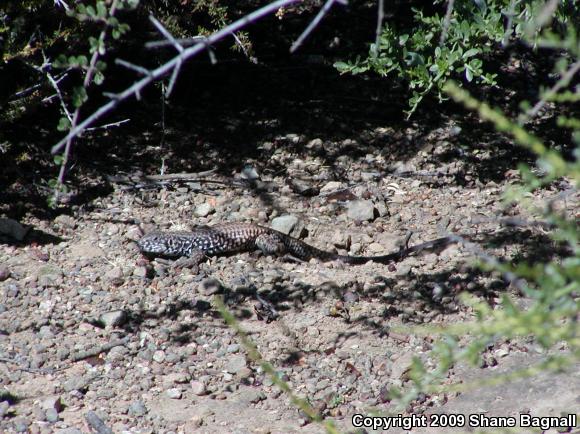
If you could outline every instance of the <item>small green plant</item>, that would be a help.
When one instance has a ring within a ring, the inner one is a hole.
[[[115,15],[120,10],[131,10],[137,7],[139,0],[114,0],[110,2],[103,0],[98,0],[93,4],[77,3],[74,8],[67,10],[67,15],[74,18],[81,23],[90,23],[92,28],[98,28],[98,36],[88,36],[88,54],[69,55],[61,54],[51,65],[56,68],[81,70],[83,79],[82,83],[73,87],[67,98],[63,95],[48,71],[47,76],[55,88],[61,101],[61,111],[62,115],[57,126],[58,131],[65,131],[74,129],[79,121],[81,107],[88,101],[88,88],[92,85],[101,85],[105,79],[106,62],[100,59],[107,53],[107,39],[110,35],[116,41],[129,31],[129,25],[121,22]],[[55,193],[49,198],[49,204],[52,208],[58,205],[60,196],[68,192],[64,183],[64,176],[70,154],[71,146],[70,141],[62,154],[55,157],[55,163],[61,167],[57,179],[49,181],[49,185]],[[68,108],[69,99],[74,109],[73,111]]]
[[[429,15],[421,9],[412,8],[412,24],[397,25],[397,22],[390,22],[384,25],[376,43],[371,44],[368,55],[365,59],[358,58],[354,61],[336,62],[334,66],[342,73],[359,74],[369,72],[374,72],[382,76],[394,77],[407,85],[411,91],[408,114],[409,118],[427,94],[434,92],[440,101],[448,98],[442,88],[449,78],[454,78],[489,86],[496,85],[497,74],[485,71],[484,60],[500,48],[500,43],[504,43],[511,38],[518,38],[528,32],[532,40],[538,33],[530,22],[544,1],[512,2],[509,9],[504,1],[494,0],[488,2],[456,1],[450,15],[435,13]],[[565,25],[572,15],[579,12],[578,6],[564,4],[559,7],[556,17],[558,24]],[[509,18],[507,27],[503,24]],[[535,39],[530,43],[538,43]]]

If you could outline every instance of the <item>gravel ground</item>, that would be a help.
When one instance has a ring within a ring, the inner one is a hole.
[[[195,225],[232,221],[276,225],[318,247],[349,254],[378,255],[395,251],[410,230],[412,244],[436,238],[450,230],[487,246],[485,251],[504,257],[549,249],[543,229],[535,227],[504,228],[497,220],[510,217],[530,218],[520,206],[503,209],[500,194],[517,176],[514,170],[502,174],[503,182],[487,181],[469,170],[468,160],[491,165],[494,157],[486,149],[471,149],[468,158],[441,158],[455,148],[446,140],[460,133],[451,125],[426,137],[426,149],[397,162],[384,153],[382,144],[392,139],[403,145],[412,139],[412,132],[370,131],[364,157],[348,156],[356,141],[331,142],[292,134],[261,145],[270,162],[244,161],[224,187],[188,181],[149,190],[131,190],[118,183],[112,193],[51,221],[29,217],[20,223],[31,228],[26,242],[0,244],[0,382],[3,392],[0,407],[0,432],[67,433],[89,432],[99,421],[116,433],[319,433],[323,428],[310,422],[247,356],[235,333],[227,327],[213,305],[215,294],[221,294],[260,350],[296,392],[345,431],[352,430],[351,415],[375,409],[383,413],[394,410],[388,391],[408,383],[408,371],[414,355],[426,360],[434,338],[415,333],[412,328],[423,323],[446,325],[472,319],[472,311],[457,299],[464,290],[494,306],[502,293],[512,294],[521,304],[527,301],[497,275],[482,274],[471,267],[472,252],[456,244],[388,266],[371,263],[360,266],[291,260],[250,253],[207,259],[198,273],[143,259],[132,242],[148,229],[187,229]],[[536,350],[533,342],[501,342],[489,349],[484,367],[450,371],[449,381],[460,381],[469,374],[486,375],[520,356],[519,366],[527,364],[526,352]],[[410,413],[452,411],[457,393],[422,396],[407,409]],[[556,207],[578,213],[578,195],[557,199],[569,187],[564,184],[537,192],[532,199],[538,204],[552,198]],[[280,318],[268,323],[255,315],[256,293],[273,304]],[[323,156],[338,155],[330,165]],[[309,150],[307,160],[297,148]],[[282,174],[269,168],[285,167]]]

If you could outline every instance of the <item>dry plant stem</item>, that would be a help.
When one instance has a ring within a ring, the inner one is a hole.
[[[106,343],[90,350],[80,352],[72,355],[69,359],[73,362],[76,362],[92,357],[96,356],[113,348],[117,346],[126,346],[130,339],[127,337],[122,338],[114,340],[114,341]]]
[[[502,40],[502,47],[504,48],[508,47],[509,39],[513,32],[512,29],[513,24],[513,20],[515,13],[515,7],[519,0],[511,0],[509,6],[505,13],[506,18],[507,16],[507,21],[505,25],[505,31]]]
[[[169,40],[174,47],[177,51],[178,53],[182,53],[184,49],[184,47],[179,43],[177,41],[169,31],[153,16],[149,16],[150,21],[151,21],[160,33],[168,40]]]
[[[576,61],[561,77],[550,90],[546,92],[543,96],[525,115],[523,119],[523,123],[529,122],[532,118],[536,116],[549,100],[561,90],[567,86],[580,69],[580,61]]]
[[[79,120],[80,112],[80,107],[77,107],[72,117],[70,130],[65,142],[65,147],[57,181],[57,185],[53,192],[55,203],[58,203],[59,195],[59,186],[63,185],[66,168],[69,158],[73,139],[75,136],[70,135],[70,131],[76,129]],[[83,88],[87,89],[93,78],[96,68],[96,64],[100,55],[98,48],[96,48],[92,56],[83,82]],[[104,43],[109,25],[105,22],[104,27],[99,36],[97,47],[102,45]],[[113,0],[109,10],[109,16],[114,16],[118,5],[118,0]],[[57,152],[53,150],[53,154]]]
[[[104,129],[108,129],[112,128],[117,127],[125,123],[130,122],[131,119],[127,118],[127,119],[122,120],[112,123],[102,125],[97,127],[87,128],[86,131],[94,131]]]
[[[70,112],[67,107],[62,94],[59,87],[58,88],[58,83],[47,68],[49,64],[43,51],[44,63],[38,70],[45,73],[51,85],[54,89],[60,102],[62,108],[69,121],[72,125],[73,118]]]
[[[84,120],[71,129],[65,137],[52,147],[51,151],[53,154],[58,152],[74,138],[80,134],[90,125],[95,121],[109,112],[123,101],[133,95],[138,97],[142,89],[151,83],[169,73],[182,62],[198,54],[205,49],[207,45],[215,43],[237,31],[251,23],[260,19],[272,13],[285,6],[302,1],[300,0],[278,0],[267,5],[240,19],[210,36],[202,43],[198,42],[194,45],[184,50],[172,59],[154,70],[148,72],[146,76],[129,87],[119,94],[111,96],[112,100],[102,106]]]
[[[561,2],[560,0],[550,0],[544,4],[544,6],[533,22],[534,26],[529,28],[530,33],[534,31],[538,30],[550,23],[558,7]],[[529,36],[531,37],[531,33]]]
[[[128,69],[130,69],[144,76],[149,76],[151,73],[148,69],[121,59],[117,59],[116,58],[115,63]]]
[[[382,25],[384,18],[384,0],[378,0],[378,1],[377,24],[375,38],[375,56],[377,56],[379,51],[381,31],[382,31]]]
[[[194,36],[189,38],[174,38],[179,44],[185,47],[194,45],[206,39],[206,36]],[[169,45],[172,45],[172,42],[167,40],[160,40],[158,41],[152,41],[145,43],[145,47],[149,49],[158,48],[163,48]]]
[[[289,52],[294,53],[298,49],[310,34],[318,25],[323,18],[329,11],[335,3],[347,4],[347,0],[328,0],[316,16],[303,32],[292,45]]]
[[[444,20],[441,36],[440,37],[439,46],[443,46],[447,37],[448,32],[450,24],[452,14],[454,6],[454,0],[448,0],[446,14]]]

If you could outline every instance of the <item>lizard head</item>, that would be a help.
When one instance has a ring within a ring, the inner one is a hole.
[[[158,232],[152,232],[143,236],[137,243],[138,246],[141,252],[146,255],[159,256],[176,256],[176,244],[174,238],[164,233]]]

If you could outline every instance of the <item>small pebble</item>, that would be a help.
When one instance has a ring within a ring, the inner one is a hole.
[[[173,399],[181,399],[182,395],[182,391],[180,389],[176,388],[171,388],[166,391],[166,395],[170,398]]]

